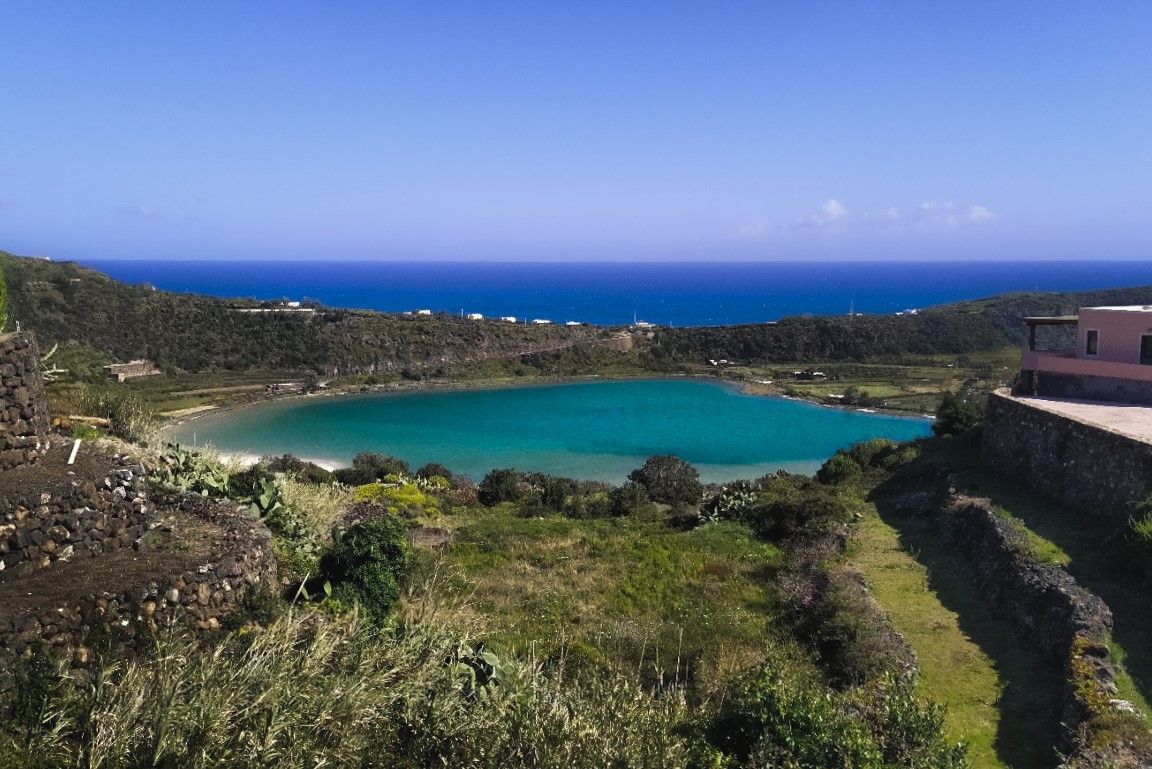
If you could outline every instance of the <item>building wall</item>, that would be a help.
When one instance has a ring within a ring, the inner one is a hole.
[[[1116,527],[1126,525],[1135,503],[1152,492],[1152,444],[1045,410],[1025,400],[1014,398],[1004,390],[990,395],[984,430],[983,459],[987,466],[1057,499],[1078,507]]]
[[[1086,331],[1092,329],[1099,330],[1099,354],[1094,359],[1114,362],[1140,365],[1140,338],[1142,334],[1152,334],[1152,311],[1142,312],[1127,310],[1105,310],[1086,308],[1081,308],[1078,314],[1077,345],[1077,357],[1084,357]]]
[[[40,355],[33,336],[26,333],[0,335],[0,470],[35,462],[47,445],[48,418],[40,367]]]

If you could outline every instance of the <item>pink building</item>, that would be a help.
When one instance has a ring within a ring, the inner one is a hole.
[[[1029,326],[1029,346],[1022,354],[1020,391],[1028,394],[1134,403],[1152,403],[1152,305],[1080,308],[1078,316],[1025,318],[1024,322]],[[1075,347],[1060,349],[1036,350],[1036,329],[1041,326],[1076,326]]]

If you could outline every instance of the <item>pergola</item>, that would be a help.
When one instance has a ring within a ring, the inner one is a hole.
[[[1049,317],[1026,317],[1022,319],[1029,329],[1029,334],[1028,349],[1034,351],[1036,348],[1036,330],[1037,326],[1061,326],[1076,325],[1078,322],[1078,316],[1053,316]]]

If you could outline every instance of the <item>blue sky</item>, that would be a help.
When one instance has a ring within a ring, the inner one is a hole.
[[[616,259],[1134,259],[1152,253],[1152,2],[1118,2],[635,2],[135,2],[4,3],[0,12],[0,249],[65,258]]]

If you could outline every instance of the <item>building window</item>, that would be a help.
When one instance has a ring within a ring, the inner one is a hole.
[[[1145,365],[1152,365],[1152,335],[1141,335],[1140,352],[1140,364]]]
[[[1085,338],[1085,356],[1097,356],[1098,352],[1099,334],[1098,330],[1087,330]]]

